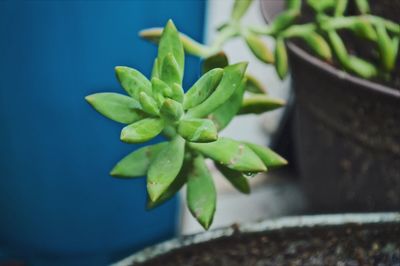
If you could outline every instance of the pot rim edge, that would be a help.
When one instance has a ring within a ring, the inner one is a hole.
[[[235,228],[233,226],[214,229],[206,232],[202,232],[191,235],[177,237],[143,249],[124,259],[110,266],[125,266],[134,265],[134,263],[140,263],[153,258],[167,253],[174,250],[192,245],[201,243],[223,237],[230,237],[238,231],[241,233],[250,233],[274,231],[279,229],[296,228],[300,229],[303,228],[317,226],[335,226],[353,223],[360,224],[372,224],[381,223],[400,222],[400,212],[382,212],[380,213],[358,213],[307,215],[293,216],[269,219],[258,222],[245,223]]]

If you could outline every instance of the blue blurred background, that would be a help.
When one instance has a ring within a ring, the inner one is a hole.
[[[145,210],[146,193],[144,179],[128,180],[113,179],[108,175],[109,171],[118,160],[139,146],[123,144],[118,140],[121,126],[98,115],[84,100],[84,96],[94,92],[107,91],[123,92],[114,76],[114,66],[121,65],[131,66],[149,75],[157,48],[137,37],[138,31],[144,28],[164,25],[169,18],[173,19],[179,29],[198,40],[202,38],[205,5],[205,1],[142,1],[0,1],[0,218],[0,264],[12,261],[26,265],[104,265],[117,260],[148,244],[172,237],[175,233],[178,217],[177,199],[173,200],[155,210],[149,212]],[[185,85],[191,84],[198,76],[200,63],[194,58],[187,58]]]

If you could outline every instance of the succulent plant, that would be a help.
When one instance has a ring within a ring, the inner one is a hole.
[[[388,80],[393,73],[399,52],[400,34],[400,25],[392,21],[370,14],[369,0],[303,0],[314,12],[313,22],[301,24],[296,23],[301,14],[302,0],[286,0],[286,10],[281,13],[268,25],[243,25],[242,18],[251,4],[253,0],[235,0],[231,15],[230,21],[219,27],[219,33],[212,45],[206,46],[191,39],[185,35],[181,34],[185,49],[189,53],[203,58],[207,58],[222,50],[223,45],[232,38],[241,37],[246,41],[247,45],[255,56],[264,63],[274,64],[278,76],[282,79],[287,75],[289,68],[285,40],[292,39],[301,39],[316,56],[327,62],[335,61],[344,70],[367,79],[378,78]],[[372,44],[375,48],[375,61],[380,63],[371,62],[349,52],[339,32],[343,30],[350,31],[356,36]],[[140,32],[141,36],[152,41],[157,41],[157,36],[161,35],[161,29],[154,28]],[[267,36],[276,40],[274,52],[265,44],[261,37]],[[352,16],[346,16],[346,11],[349,7],[350,1],[353,2],[359,14]]]
[[[173,22],[169,21],[163,30],[155,30],[156,34],[147,31],[148,37],[158,43],[158,54],[154,62],[150,80],[138,71],[128,67],[115,67],[116,75],[121,85],[128,95],[113,93],[98,93],[87,96],[86,100],[99,112],[108,118],[127,125],[121,130],[121,141],[132,144],[145,142],[161,134],[165,137],[165,141],[137,149],[122,159],[111,171],[111,175],[126,178],[133,178],[147,176],[148,208],[156,207],[170,198],[187,184],[187,204],[192,214],[206,230],[211,225],[216,207],[216,191],[211,173],[206,163],[206,158],[211,159],[219,170],[235,188],[244,193],[249,193],[248,176],[261,172],[266,172],[268,168],[278,167],[287,164],[286,160],[267,147],[217,136],[218,132],[225,128],[237,114],[260,113],[281,107],[283,102],[268,96],[257,81],[246,75],[247,62],[229,65],[224,53],[213,54],[206,59],[203,65],[204,74],[185,93],[182,84],[184,72],[185,51],[191,53],[200,53],[205,47],[179,34]],[[250,96],[243,97],[247,88]]]

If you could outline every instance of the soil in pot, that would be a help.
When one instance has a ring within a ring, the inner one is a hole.
[[[242,234],[238,232],[229,237],[225,237],[175,250],[138,265],[145,266],[193,266],[197,265],[206,266],[249,266],[310,265],[360,266],[377,265],[400,265],[400,223],[383,225],[375,224],[366,225],[350,224],[343,226],[320,227],[296,229],[287,229],[260,233]]]

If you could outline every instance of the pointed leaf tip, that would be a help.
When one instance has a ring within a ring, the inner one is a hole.
[[[141,177],[146,175],[149,166],[151,162],[158,153],[166,146],[167,142],[163,142],[157,144],[146,146],[132,152],[126,156],[116,164],[110,173],[111,176],[125,178]]]
[[[130,143],[139,143],[147,141],[157,136],[163,130],[164,126],[164,122],[162,119],[154,118],[146,118],[139,121],[129,125],[123,128],[121,132],[120,138],[123,142]]]
[[[227,138],[219,137],[217,141],[206,143],[189,143],[190,147],[221,164],[227,167],[237,171],[244,172],[249,172],[254,173],[267,171],[267,167],[266,167],[261,159],[248,147],[240,142]]]
[[[154,159],[151,164],[148,171],[147,180],[147,188],[150,199],[154,202],[158,200],[164,192],[165,192],[175,179],[179,173],[182,167],[184,158],[185,144],[185,140],[178,136],[177,136],[166,145],[158,154]]]
[[[203,156],[200,155],[195,158],[193,162],[193,166],[191,170],[188,174],[187,189],[187,201],[189,210],[199,223],[207,230],[211,226],[216,207],[216,191],[212,176],[205,163]]]
[[[139,120],[143,118],[144,116],[140,109],[139,103],[135,100],[128,96],[116,93],[94,93],[96,94],[89,95],[85,97],[86,101],[97,111],[104,116],[110,119],[120,123],[129,124]]]

